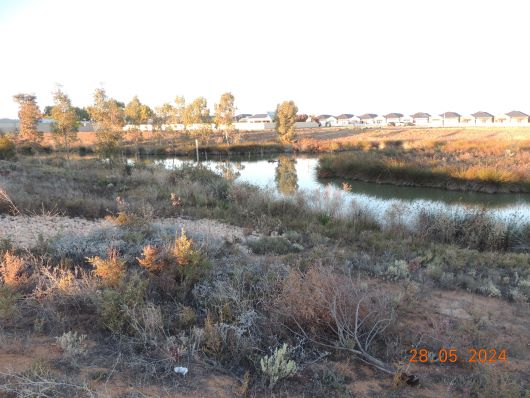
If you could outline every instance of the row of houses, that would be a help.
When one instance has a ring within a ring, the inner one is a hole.
[[[525,125],[530,124],[529,115],[520,111],[513,111],[497,115],[482,111],[467,115],[462,115],[456,112],[447,112],[437,115],[433,115],[423,112],[419,112],[412,115],[404,115],[400,113],[391,113],[384,115],[380,115],[368,113],[358,116],[351,114],[344,114],[336,116],[324,114],[316,116],[321,126],[328,127],[358,125],[371,126],[430,126],[434,127],[445,126],[492,126]]]

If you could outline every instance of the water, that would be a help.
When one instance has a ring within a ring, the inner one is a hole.
[[[382,184],[347,181],[351,188],[347,193],[342,184],[347,180],[337,179],[318,179],[316,171],[319,156],[295,156],[281,155],[270,158],[228,158],[224,156],[218,156],[201,161],[203,165],[217,172],[236,177],[236,181],[249,183],[281,195],[291,195],[297,192],[304,192],[310,196],[316,207],[340,204],[343,209],[351,208],[351,204],[367,209],[377,216],[382,217],[391,210],[402,214],[404,218],[414,215],[417,211],[426,208],[432,211],[452,211],[465,212],[471,209],[484,208],[496,217],[513,220],[517,222],[530,222],[530,194],[493,194],[469,192],[448,191],[440,189],[386,185]],[[193,160],[180,158],[168,158],[153,161],[171,169]]]

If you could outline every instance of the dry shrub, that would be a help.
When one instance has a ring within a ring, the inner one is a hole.
[[[155,272],[159,271],[163,268],[163,264],[160,258],[160,250],[155,247],[149,245],[145,247],[144,246],[142,254],[142,258],[137,258],[139,264],[149,272]]]
[[[375,357],[373,353],[380,350],[372,343],[382,342],[382,335],[395,319],[394,303],[388,296],[379,291],[367,291],[367,286],[336,270],[320,266],[311,266],[305,274],[297,270],[292,270],[284,283],[282,291],[276,302],[276,311],[279,315],[279,320],[291,330],[319,346],[345,351],[360,357],[366,362],[387,373],[393,374],[391,367]]]
[[[183,298],[188,294],[195,283],[201,279],[207,269],[209,264],[200,251],[196,250],[192,239],[188,238],[183,229],[181,235],[176,237],[174,244],[171,247],[160,250],[150,247],[144,248],[143,257],[138,260],[141,266],[148,270],[151,276],[151,280],[159,292],[165,295]]]
[[[123,278],[125,274],[125,261],[119,258],[119,254],[115,249],[109,251],[107,259],[103,259],[97,256],[87,258],[87,260],[94,268],[94,274],[102,280],[105,285],[110,286],[116,286]]]
[[[0,275],[2,279],[5,284],[12,287],[16,287],[22,284],[27,280],[27,276],[24,275],[23,272],[25,264],[23,259],[8,251],[5,252],[2,260],[0,263]]]
[[[191,239],[187,237],[184,230],[181,231],[181,236],[176,238],[172,252],[179,266],[186,266],[191,264],[193,260],[196,256],[196,252],[193,249],[192,245],[193,243]]]

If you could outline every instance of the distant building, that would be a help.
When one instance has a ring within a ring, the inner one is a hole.
[[[500,114],[502,115],[495,116],[494,120],[495,124],[518,125],[524,125],[529,124],[529,116],[525,113],[518,111],[512,111],[505,114]]]
[[[487,112],[480,111],[471,115],[474,119],[475,125],[477,125],[492,124],[494,120],[494,116],[491,114]]]
[[[352,114],[342,114],[336,117],[338,126],[342,126],[355,125],[360,123],[360,118]]]
[[[418,126],[425,126],[429,124],[429,119],[431,116],[430,114],[422,112],[417,112],[416,114],[410,115],[412,119],[414,124]]]
[[[257,114],[250,116],[249,115],[246,119],[248,123],[273,123],[273,118],[270,114],[266,113],[267,114]]]
[[[461,123],[460,122],[461,115],[455,112],[445,112],[439,115],[442,119],[442,126],[457,126]]]
[[[333,127],[338,125],[338,121],[336,117],[332,115],[325,114],[317,116],[317,118],[319,122],[322,127]]]
[[[378,116],[377,114],[367,113],[366,114],[360,115],[359,118],[361,122],[361,124],[372,125],[376,125],[375,120]]]
[[[395,126],[400,124],[400,120],[404,115],[400,113],[390,113],[386,115],[384,115],[385,122],[386,124],[391,126],[393,125]]]

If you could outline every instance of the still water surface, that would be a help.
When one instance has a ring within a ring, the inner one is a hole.
[[[305,192],[311,195],[311,198],[324,197],[329,201],[339,201],[345,209],[353,203],[372,212],[377,216],[382,217],[391,209],[411,215],[421,209],[427,208],[432,211],[468,211],[472,209],[483,208],[491,212],[494,216],[519,222],[530,222],[530,194],[492,194],[469,192],[448,191],[440,189],[412,187],[408,187],[351,181],[347,181],[351,188],[347,193],[342,185],[345,180],[337,179],[321,179],[317,177],[318,156],[290,155],[282,155],[268,158],[231,158],[219,156],[200,161],[203,165],[219,173],[230,174],[236,173],[236,181],[249,183],[281,195],[291,195],[296,192]],[[181,158],[154,159],[154,163],[163,164],[168,170],[194,160]]]

